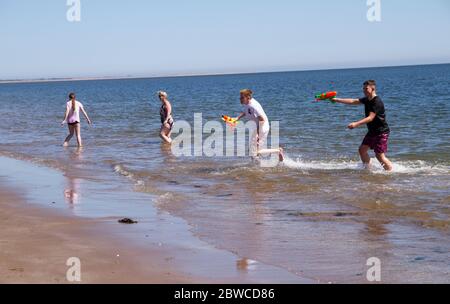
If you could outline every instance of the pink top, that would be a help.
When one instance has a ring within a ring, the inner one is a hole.
[[[66,107],[69,112],[67,120],[67,123],[72,123],[81,122],[80,119],[80,109],[84,108],[83,107],[82,103],[78,102],[80,101],[75,101],[75,110],[72,109],[72,101],[68,101]]]

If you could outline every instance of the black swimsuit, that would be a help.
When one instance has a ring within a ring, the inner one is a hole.
[[[168,112],[165,104],[163,104],[160,109],[160,113],[161,123],[163,124],[165,121],[167,117]],[[170,129],[172,129],[174,122],[174,121],[171,115],[167,122],[170,126]]]

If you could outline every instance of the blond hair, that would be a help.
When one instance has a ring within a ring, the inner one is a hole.
[[[244,89],[240,91],[240,95],[241,94],[248,97],[252,97],[253,93],[253,91],[249,89]]]
[[[166,99],[168,96],[168,94],[164,91],[158,91],[158,95],[159,97],[164,96]]]

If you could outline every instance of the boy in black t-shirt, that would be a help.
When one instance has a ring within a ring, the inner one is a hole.
[[[354,129],[366,123],[369,131],[364,139],[362,144],[359,149],[359,153],[364,164],[370,168],[370,158],[368,154],[369,149],[374,150],[376,157],[386,171],[392,171],[392,164],[389,159],[385,155],[388,149],[388,142],[390,131],[388,124],[386,120],[385,108],[381,98],[376,95],[376,82],[373,80],[365,81],[363,91],[366,98],[356,99],[347,99],[335,98],[333,101],[345,104],[354,105],[358,105],[363,104],[365,107],[365,119],[349,124],[348,129]]]

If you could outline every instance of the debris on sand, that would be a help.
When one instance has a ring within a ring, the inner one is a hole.
[[[129,218],[124,218],[122,219],[121,219],[117,222],[124,224],[137,224],[138,222]]]

